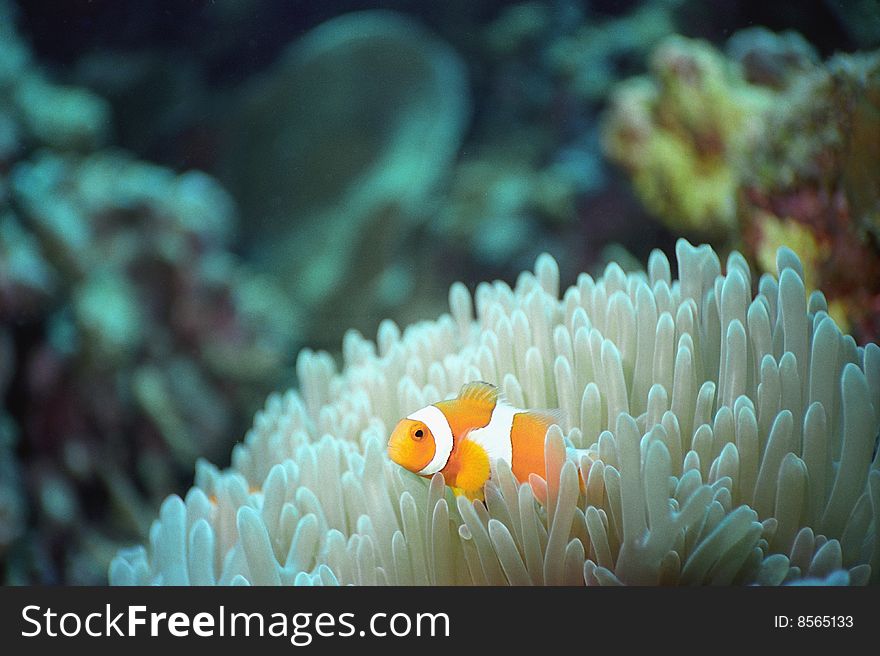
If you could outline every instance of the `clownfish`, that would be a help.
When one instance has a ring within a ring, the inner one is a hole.
[[[464,495],[471,499],[482,499],[484,485],[493,474],[498,459],[507,462],[518,481],[526,482],[531,472],[543,476],[545,471],[544,444],[546,433],[551,424],[560,423],[560,417],[552,411],[538,411],[519,409],[508,404],[495,386],[484,382],[469,382],[462,387],[457,398],[429,405],[409,415],[398,423],[388,442],[388,454],[391,460],[412,472],[428,478],[439,472],[457,495]]]

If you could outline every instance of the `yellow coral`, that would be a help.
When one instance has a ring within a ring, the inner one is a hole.
[[[794,251],[799,257],[803,264],[805,286],[807,290],[818,288],[821,280],[820,267],[830,256],[830,246],[819,241],[809,227],[789,217],[780,218],[768,212],[758,210],[753,217],[754,223],[760,226],[761,234],[756,249],[756,261],[763,272],[774,272],[777,266],[776,259],[777,250],[784,246]],[[828,313],[842,329],[849,330],[848,314],[845,302],[838,300],[828,303]]]
[[[759,210],[755,213],[754,223],[760,226],[761,234],[756,250],[756,259],[762,271],[771,272],[776,271],[776,253],[779,248],[785,246],[797,253],[803,264],[806,289],[815,289],[818,279],[818,267],[829,255],[827,245],[820,244],[808,227],[790,218],[779,218],[768,212]]]
[[[692,144],[685,142],[670,133],[657,133],[645,150],[649,165],[635,172],[633,182],[635,188],[640,197],[650,211],[664,218],[671,227],[690,230],[705,230],[709,226],[728,229],[733,227],[735,218],[734,194],[738,181],[730,167],[722,160],[715,158],[710,161],[702,161]]]
[[[774,92],[747,83],[738,68],[729,63],[708,43],[674,36],[664,40],[652,57],[652,76],[627,81],[617,88],[603,126],[604,148],[609,157],[629,169],[637,193],[646,206],[671,228],[709,234],[728,231],[735,227],[736,213],[735,192],[740,182],[739,163],[747,147],[756,137],[761,122],[754,120],[773,105]]]

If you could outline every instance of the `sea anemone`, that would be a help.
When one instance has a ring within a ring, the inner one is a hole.
[[[376,344],[351,331],[344,337],[341,373],[328,353],[302,351],[297,364],[300,389],[271,397],[225,472],[201,461],[187,498],[168,497],[150,531],[149,546],[122,551],[109,567],[112,584],[779,584],[793,581],[862,584],[877,579],[880,563],[880,464],[875,456],[880,410],[880,347],[860,347],[838,329],[820,292],[806,293],[801,264],[788,248],[777,251],[777,276],[761,275],[754,297],[752,273],[739,252],[728,257],[725,274],[714,250],[679,240],[676,250],[680,280],[673,282],[667,257],[655,250],[644,273],[626,273],[613,262],[597,280],[585,274],[559,298],[559,269],[550,255],[539,256],[534,272],[521,273],[513,289],[503,282],[478,284],[473,300],[463,283],[450,289],[450,314],[400,330],[390,320],[380,324]],[[503,462],[485,490],[485,503],[453,496],[438,473],[429,482],[395,466],[383,453],[388,431],[400,417],[428,403],[455,395],[461,384],[474,379],[496,383],[517,407],[561,407],[570,425],[551,427],[546,437],[546,474],[520,484]]]

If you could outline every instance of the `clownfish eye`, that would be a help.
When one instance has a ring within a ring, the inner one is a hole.
[[[422,429],[418,429],[414,432],[413,436],[414,434],[415,439],[419,440],[423,438],[424,434],[423,430]]]

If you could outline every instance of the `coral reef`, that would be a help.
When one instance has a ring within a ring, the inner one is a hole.
[[[736,224],[736,190],[739,183],[738,163],[751,143],[759,137],[760,116],[773,107],[773,93],[747,83],[720,53],[708,43],[672,36],[662,42],[651,56],[651,78],[633,78],[615,87],[603,133],[605,153],[629,172],[636,192],[648,208],[674,230],[715,236],[734,231]]]
[[[796,78],[784,99],[766,121],[763,143],[755,143],[748,153],[751,166],[745,170],[738,193],[743,239],[752,252],[773,249],[778,243],[780,225],[801,232],[800,244],[809,239],[816,247],[805,251],[812,277],[862,340],[876,339],[880,333],[880,184],[875,172],[880,169],[880,50],[871,54],[836,55],[824,65]]]
[[[269,391],[281,382],[297,321],[274,283],[251,270],[230,250],[236,219],[231,197],[212,177],[194,170],[179,174],[110,148],[111,120],[108,103],[85,89],[57,85],[35,64],[26,44],[15,32],[12,7],[0,1],[0,378],[3,407],[0,424],[0,557],[5,582],[102,582],[107,564],[120,543],[146,535],[152,505],[189,479],[197,456],[221,457]]]
[[[400,329],[391,321],[381,324],[375,345],[352,330],[344,340],[341,372],[327,353],[304,350],[296,361],[300,390],[272,396],[224,472],[202,460],[186,498],[168,497],[151,529],[149,545],[121,551],[108,572],[112,584],[698,584],[867,583],[880,573],[880,465],[875,454],[880,417],[880,346],[858,347],[830,318],[823,294],[805,289],[802,264],[789,248],[777,251],[775,276],[762,274],[752,295],[752,272],[738,251],[728,256],[725,274],[714,250],[680,241],[676,249],[680,280],[672,280],[668,258],[655,250],[645,272],[626,274],[614,263],[598,279],[584,274],[560,296],[559,266],[546,254],[511,287],[502,282],[479,284],[473,298],[462,283],[451,286],[449,314]],[[546,440],[546,474],[519,486],[506,466],[485,488],[486,504],[452,496],[438,474],[429,482],[392,464],[383,451],[389,430],[400,417],[434,400],[454,396],[463,381],[495,382],[518,407],[559,407],[568,415],[570,425],[550,427]]]
[[[629,80],[617,88],[603,129],[606,153],[630,173],[635,191],[650,210],[672,228],[709,237],[722,248],[741,248],[764,271],[772,271],[773,255],[780,245],[796,247],[805,264],[807,280],[826,294],[836,319],[852,327],[860,341],[876,340],[880,326],[880,253],[877,226],[880,222],[880,187],[874,174],[880,165],[880,53],[837,55],[822,65],[811,47],[797,33],[774,34],[760,27],[736,33],[728,43],[729,58],[705,42],[673,37],[662,43],[652,55],[652,76]]]

